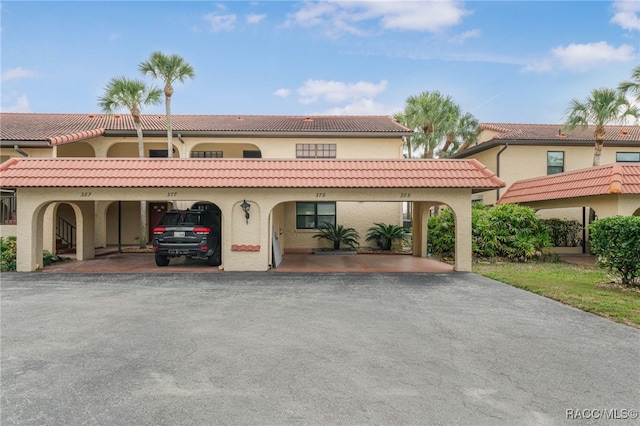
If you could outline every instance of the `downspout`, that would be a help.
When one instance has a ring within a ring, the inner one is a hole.
[[[15,146],[14,144],[14,150],[20,154],[25,157],[29,157],[29,154],[23,150],[16,144]]]
[[[497,177],[500,177],[500,157],[503,152],[507,149],[509,145],[507,141],[504,147],[497,153],[496,158],[496,173]],[[496,204],[500,197],[500,189],[499,187],[496,191]]]

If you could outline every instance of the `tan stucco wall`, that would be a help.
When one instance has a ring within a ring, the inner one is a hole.
[[[48,158],[53,157],[53,152],[51,148],[20,148],[27,153],[29,157],[36,158]],[[25,158],[25,157],[12,148],[0,148],[0,158],[1,162],[6,161],[11,158]]]
[[[132,203],[142,199],[149,200],[161,200],[171,193],[174,200],[198,200],[213,202],[221,208],[223,223],[223,269],[231,271],[265,271],[271,263],[271,211],[281,209],[284,202],[290,204],[294,200],[313,199],[317,193],[325,193],[324,199],[347,203],[354,210],[360,211],[359,206],[378,204],[381,199],[391,203],[382,205],[384,211],[396,211],[391,215],[399,221],[401,213],[401,202],[409,198],[413,201],[433,201],[441,203],[445,200],[456,212],[456,245],[458,249],[455,269],[468,272],[471,268],[470,218],[471,212],[470,189],[387,189],[313,188],[297,189],[281,188],[213,189],[177,188],[19,188],[18,199],[21,216],[17,231],[20,249],[18,255],[19,271],[29,271],[41,266],[43,242],[42,238],[44,207],[53,202],[63,202],[73,205],[78,229],[78,259],[92,259],[95,242],[95,215],[101,213],[95,207],[97,201],[113,201],[122,200],[123,204]],[[247,224],[240,205],[244,199],[251,204],[251,216]],[[286,232],[286,211],[283,222]],[[363,222],[356,226],[371,226]],[[245,248],[233,249],[240,246]]]
[[[96,157],[95,151],[92,145],[88,143],[84,142],[75,142],[77,143],[72,143],[60,145],[54,148],[56,157]]]
[[[566,146],[562,147],[547,145],[532,146],[526,145],[510,145],[500,156],[500,172],[499,177],[505,181],[507,186],[499,190],[502,196],[510,185],[517,181],[547,175],[547,151],[564,151],[565,172],[592,167],[594,147],[590,146]],[[640,147],[617,147],[604,145],[601,160],[601,165],[611,164],[615,162],[617,152],[640,152]],[[497,174],[497,167],[496,156],[503,146],[498,146],[467,158],[475,158]],[[497,191],[483,192],[483,204],[495,204]],[[558,215],[565,215],[570,214],[565,212],[559,212]]]
[[[402,225],[402,203],[398,202],[338,202],[336,206],[336,215],[337,225],[354,228],[360,235],[359,243],[361,247],[375,246],[375,242],[367,242],[366,238],[368,229],[378,222],[388,224]],[[310,251],[314,248],[328,248],[332,246],[330,242],[313,238],[318,230],[296,229],[296,202],[287,203],[285,214],[285,229],[286,251],[295,252]],[[303,200],[311,202],[316,202],[316,200]]]

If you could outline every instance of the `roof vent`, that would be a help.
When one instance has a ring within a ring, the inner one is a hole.
[[[307,122],[312,122],[314,121],[311,117],[307,117],[302,121]]]
[[[113,117],[116,119],[120,119],[121,117],[121,115],[114,115]]]
[[[619,133],[620,135],[625,136],[629,134],[629,131],[627,130],[621,130]]]
[[[92,119],[96,117],[95,114],[90,114],[89,113],[88,118]]]
[[[562,129],[559,129],[558,132],[558,137],[566,137],[565,133],[562,132]]]
[[[243,117],[242,116],[238,116],[237,119],[238,120],[243,120]]]

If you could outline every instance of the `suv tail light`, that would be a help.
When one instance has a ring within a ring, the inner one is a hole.
[[[165,227],[156,227],[153,232],[155,233],[153,234],[164,234],[166,229]]]
[[[209,227],[195,227],[193,230],[194,233],[199,234],[209,234],[211,230]]]

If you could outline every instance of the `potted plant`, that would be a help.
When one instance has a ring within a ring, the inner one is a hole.
[[[399,225],[375,223],[373,227],[369,228],[366,241],[376,241],[378,247],[383,250],[390,251],[393,241],[398,240],[405,242],[409,242],[409,238],[406,229]]]
[[[342,225],[335,225],[327,223],[320,228],[318,233],[312,236],[313,238],[324,239],[333,242],[333,246],[334,250],[340,250],[341,243],[347,245],[353,248],[358,245],[359,233],[353,228],[349,227],[345,227]]]

